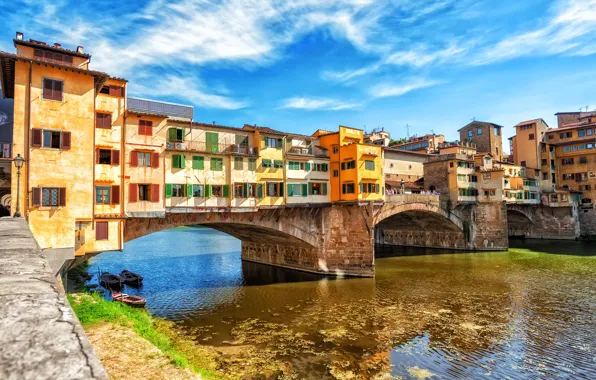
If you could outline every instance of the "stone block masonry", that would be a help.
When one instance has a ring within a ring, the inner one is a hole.
[[[577,208],[565,207],[548,207],[540,205],[508,205],[507,209],[507,213],[509,236],[522,237],[532,239],[549,239],[572,240],[579,238],[580,234],[580,221],[578,218]]]
[[[580,234],[581,238],[588,239],[592,239],[596,240],[596,209],[579,209],[578,213],[580,228]]]
[[[0,217],[0,234],[2,241],[0,248],[0,379],[108,379],[103,367],[97,357],[46,260],[42,255],[23,218]]]

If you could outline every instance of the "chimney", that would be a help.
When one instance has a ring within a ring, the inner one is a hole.
[[[54,47],[59,48],[61,47],[61,44],[57,43],[54,43]]]
[[[18,32],[17,30],[16,35],[16,39],[20,41],[22,41],[24,38],[24,36],[22,32]]]
[[[83,54],[84,51],[83,46],[80,45],[76,47],[78,48],[76,49],[77,53]]]

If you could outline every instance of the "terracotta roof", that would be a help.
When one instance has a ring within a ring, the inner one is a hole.
[[[407,188],[418,188],[422,186],[424,186],[420,183],[412,182],[404,182],[404,186]],[[400,187],[401,187],[401,181],[396,181],[386,180],[385,183],[386,184],[391,186]]]
[[[128,109],[127,112],[129,114],[140,116],[158,117],[161,118],[168,118],[168,115],[164,114],[154,113],[150,112],[146,112],[133,110]]]
[[[390,146],[392,147],[383,147],[385,151],[389,151],[392,152],[409,154],[423,156],[432,156],[436,154],[432,154],[428,153],[414,151],[402,150],[394,148],[394,146]]]
[[[83,69],[67,65],[63,65],[55,63],[51,63],[43,60],[27,57],[11,53],[0,51],[0,64],[1,74],[0,83],[3,89],[3,98],[12,98],[14,95],[14,84],[15,64],[16,60],[19,60],[27,62],[33,62],[42,65],[57,67],[65,70],[93,76],[95,79],[95,84],[96,90],[99,90],[109,76],[108,74],[103,72]]]
[[[215,124],[211,123],[212,124],[200,122],[192,122],[192,125],[195,126],[210,128],[218,128],[229,129],[237,131],[253,132],[252,131],[248,131],[242,128],[238,127],[219,125]]]
[[[555,133],[562,130],[576,129],[580,129],[585,127],[589,127],[596,126],[596,122],[592,123],[579,123],[569,124],[565,126],[556,128],[549,129],[544,133]]]
[[[503,126],[493,123],[489,122],[477,121],[476,120],[469,123],[463,127],[458,130],[459,131],[469,126],[473,125],[489,127],[499,128],[503,128]]]
[[[262,133],[269,134],[280,135],[285,136],[289,134],[287,133],[275,130],[271,128],[263,126],[260,126],[245,124],[243,128],[246,129],[252,129],[257,130]]]
[[[519,126],[531,124],[540,122],[540,121],[544,122],[544,124],[548,125],[542,118],[538,118],[538,119],[529,120],[521,122],[515,125],[514,127],[518,127]]]
[[[79,52],[64,48],[46,44],[45,42],[38,41],[30,39],[28,41],[13,39],[15,45],[21,45],[53,51],[85,58],[90,58],[92,55],[85,53],[79,53]]]

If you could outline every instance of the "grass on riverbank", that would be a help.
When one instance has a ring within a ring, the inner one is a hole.
[[[206,350],[202,350],[195,343],[176,332],[172,327],[172,323],[155,318],[142,309],[135,309],[117,302],[107,301],[96,293],[80,293],[76,294],[69,294],[68,298],[73,309],[84,328],[103,323],[114,323],[131,329],[159,349],[176,366],[189,369],[198,374],[204,379],[217,379],[221,378],[215,372],[215,361]]]

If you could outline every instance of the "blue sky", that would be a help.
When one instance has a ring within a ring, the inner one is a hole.
[[[104,1],[98,2],[30,0],[26,1],[0,0],[1,35],[0,50],[13,52],[14,31],[23,31],[27,37],[72,48],[80,44],[92,55],[92,68],[128,78],[130,95],[194,105],[196,120],[227,125],[257,124],[287,131],[310,134],[318,128],[333,129],[340,124],[369,129],[382,126],[396,138],[406,136],[405,124],[410,124],[410,134],[443,133],[451,140],[457,137],[457,130],[474,118],[505,125],[505,138],[513,133],[513,125],[520,121],[541,117],[552,127],[556,126],[554,112],[574,111],[583,106],[596,107],[596,0],[517,1],[469,0],[312,0],[148,1],[140,2]]]

